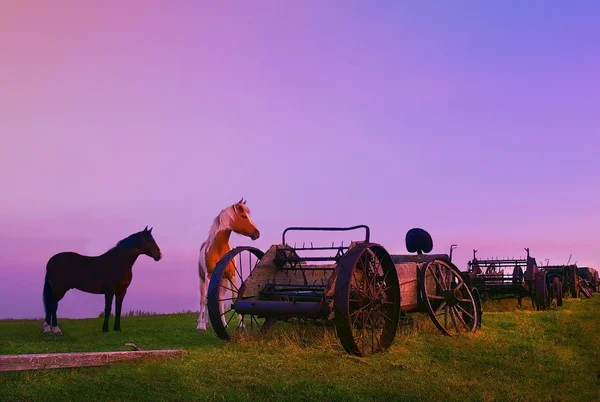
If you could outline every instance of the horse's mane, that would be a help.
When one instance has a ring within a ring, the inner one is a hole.
[[[208,233],[208,237],[206,241],[203,245],[206,245],[207,249],[211,247],[213,244],[217,234],[221,231],[228,229],[236,213],[233,204],[221,211],[215,218],[212,224],[209,229]],[[241,206],[245,212],[249,215],[251,210],[244,204],[236,204]]]
[[[139,232],[131,235],[119,241],[113,248],[114,249],[121,247],[126,248],[134,248],[135,246],[135,240],[136,242],[138,235],[139,237]]]

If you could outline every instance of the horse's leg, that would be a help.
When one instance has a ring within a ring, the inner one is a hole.
[[[105,296],[105,303],[104,320],[102,328],[103,333],[104,332],[108,332],[109,330],[108,324],[112,308],[112,302],[114,294],[112,293],[106,293]]]
[[[127,291],[123,291],[123,292],[116,295],[115,298],[116,305],[115,306],[115,316],[114,331],[119,331],[121,330],[120,321],[121,315],[122,305],[126,292]]]
[[[197,323],[197,330],[202,331],[206,330],[207,322],[207,316],[206,311],[207,299],[206,295],[207,291],[207,284],[210,280],[210,276],[207,276],[206,279],[200,278],[200,308],[199,315]]]
[[[59,301],[63,298],[66,292],[66,290],[58,292],[54,292],[54,298],[55,302],[53,306],[52,305],[51,324],[51,331],[55,334],[62,334],[62,330],[58,327],[57,318],[57,313],[58,305]]]
[[[47,276],[46,276],[43,289],[43,301],[45,312],[45,319],[43,325],[43,333],[51,333],[51,326],[50,326],[53,310],[54,301],[52,293],[52,289],[49,281]]]

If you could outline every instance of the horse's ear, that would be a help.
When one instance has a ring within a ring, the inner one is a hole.
[[[238,204],[242,204],[243,200],[243,196],[240,200],[239,202],[238,200]]]
[[[153,227],[151,227],[148,232],[150,234],[151,234]]]
[[[144,230],[144,232],[147,232],[148,230],[148,226],[146,226]]]
[[[247,200],[245,200],[244,199],[243,204],[246,205]]]

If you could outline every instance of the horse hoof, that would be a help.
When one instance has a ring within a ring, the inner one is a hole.
[[[109,332],[109,329],[107,328],[102,328],[102,332]]]
[[[45,322],[43,324],[43,333],[51,333],[52,331],[51,326]]]
[[[61,329],[57,326],[52,329],[53,333],[59,335],[57,334],[62,334],[62,333]]]
[[[198,324],[197,328],[195,329],[198,331],[206,331],[206,324]]]

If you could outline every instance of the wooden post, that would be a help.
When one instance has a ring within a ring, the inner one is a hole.
[[[13,355],[0,355],[0,372],[9,371],[37,370],[42,369],[65,368],[100,366],[106,365],[120,361],[126,361],[143,359],[179,357],[183,354],[183,350],[145,350],[143,351],[94,352],[78,353],[29,354]]]

